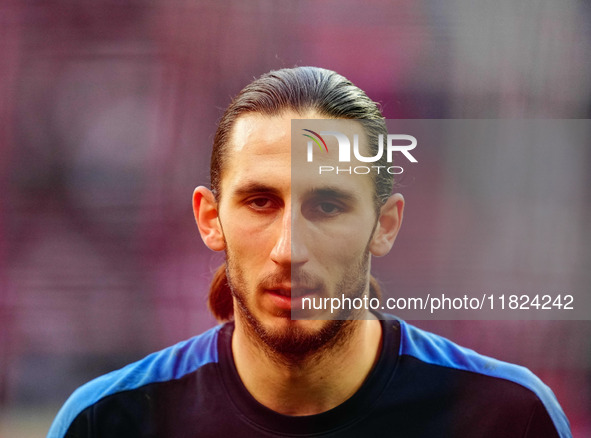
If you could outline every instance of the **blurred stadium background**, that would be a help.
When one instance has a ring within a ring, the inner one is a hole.
[[[324,1],[82,0],[0,0],[0,438],[44,436],[56,411],[75,388],[87,380],[210,327],[214,322],[204,306],[210,273],[221,260],[203,247],[193,221],[190,202],[193,187],[208,182],[209,150],[216,122],[232,96],[254,77],[271,69],[312,64],[341,72],[382,104],[387,118],[528,118],[591,119],[591,4],[583,0],[499,0],[492,2],[417,0]],[[560,184],[565,173],[545,175],[546,164],[523,160],[532,192],[516,193],[510,183],[500,185],[500,198],[518,210],[523,203],[533,202],[535,215],[508,215],[496,238],[479,239],[479,212],[474,211],[485,182],[501,181],[507,176],[488,172],[489,166],[513,160],[510,148],[496,152],[489,161],[460,162],[454,154],[440,156],[441,168],[432,170],[426,189],[410,199],[395,259],[406,260],[405,269],[398,269],[399,284],[423,292],[426,277],[436,282],[457,274],[476,288],[488,274],[474,265],[462,272],[446,272],[449,256],[476,254],[484,244],[497,241],[488,261],[525,260],[520,269],[502,268],[500,273],[524,282],[553,268],[570,288],[591,285],[591,154],[588,144],[565,164],[569,183]],[[571,422],[575,436],[591,436],[591,325],[590,321],[418,321],[420,325],[482,352],[530,367],[554,389]],[[444,225],[433,231],[434,214],[427,206],[441,204],[451,198]],[[534,187],[553,187],[559,185],[565,204],[556,205]],[[458,185],[475,188],[457,192]]]

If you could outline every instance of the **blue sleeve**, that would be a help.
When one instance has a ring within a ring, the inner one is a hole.
[[[419,329],[401,320],[400,322],[402,333],[399,353],[412,356],[424,362],[445,367],[472,372],[517,383],[533,392],[541,402],[540,409],[544,409],[551,419],[560,438],[572,438],[570,426],[567,418],[552,390],[527,368],[505,362],[479,354],[472,350],[458,345],[445,338]],[[535,426],[540,416],[539,410],[532,414],[530,425],[530,430],[536,430]],[[533,437],[537,435],[529,435]]]
[[[121,369],[102,376],[78,388],[65,403],[57,415],[48,433],[47,438],[61,438],[65,436],[72,423],[82,412],[107,396],[141,387],[153,383],[178,379],[196,370],[207,363],[218,362],[217,335],[222,326],[218,326],[202,334],[186,341],[181,342],[162,351],[154,353],[139,361],[131,364]]]

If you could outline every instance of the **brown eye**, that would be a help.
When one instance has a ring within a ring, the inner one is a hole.
[[[252,208],[259,209],[264,209],[272,207],[272,201],[268,198],[261,197],[250,200],[249,203]]]
[[[343,210],[337,205],[333,203],[329,202],[322,202],[317,205],[317,208],[319,212],[325,215],[334,215],[339,213]]]

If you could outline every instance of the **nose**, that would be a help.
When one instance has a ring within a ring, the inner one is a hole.
[[[308,259],[308,251],[301,234],[302,230],[299,230],[302,218],[292,216],[292,209],[291,205],[287,205],[284,210],[284,214],[281,220],[279,235],[277,241],[272,249],[270,257],[276,263],[280,265],[292,265],[305,263]]]

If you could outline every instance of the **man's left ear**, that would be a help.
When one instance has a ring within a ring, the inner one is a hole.
[[[369,247],[370,252],[375,256],[379,257],[388,254],[393,245],[402,223],[404,206],[404,199],[401,194],[397,193],[389,197],[385,204],[380,208],[380,215],[372,238]]]

